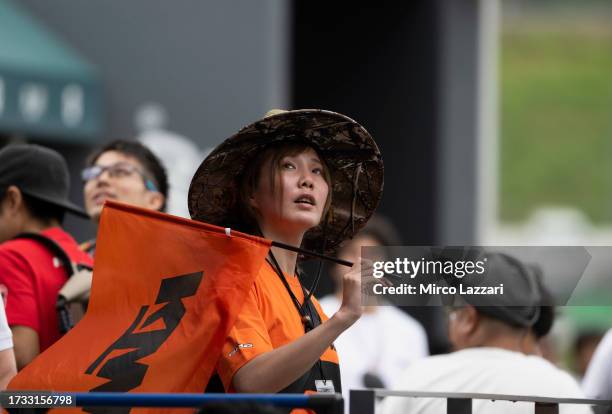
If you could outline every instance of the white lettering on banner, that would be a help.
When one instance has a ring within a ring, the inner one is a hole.
[[[25,120],[29,122],[36,122],[42,118],[48,109],[48,92],[46,87],[40,84],[30,83],[26,83],[19,89],[19,105],[20,111]]]
[[[82,122],[84,114],[84,93],[82,87],[76,84],[70,84],[63,88],[61,99],[61,109],[62,119],[65,124],[70,127],[74,127],[78,125]]]

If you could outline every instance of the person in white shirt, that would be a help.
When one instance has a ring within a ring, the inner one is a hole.
[[[530,332],[540,317],[541,296],[533,291],[538,289],[533,272],[517,260],[504,254],[487,254],[490,283],[504,283],[506,293],[490,306],[472,306],[464,300],[463,305],[447,308],[449,323],[449,337],[456,351],[449,354],[426,358],[411,365],[403,374],[401,379],[393,386],[393,390],[498,394],[566,398],[585,398],[578,384],[569,374],[537,355],[530,355]],[[387,414],[414,413],[446,413],[446,400],[439,398],[386,397],[380,412]],[[473,400],[472,412],[477,414],[486,413],[534,413],[534,404],[525,402]],[[592,413],[590,406],[561,404],[559,413]],[[517,302],[525,306],[516,306]]]
[[[582,383],[582,387],[588,398],[612,400],[612,328],[606,334],[599,344],[590,362],[586,373]]]
[[[425,357],[429,354],[426,332],[420,323],[404,312],[390,304],[386,306],[375,306],[365,307],[361,318],[349,329],[339,336],[334,343],[341,361],[340,371],[346,410],[348,413],[349,389],[362,389],[366,387],[382,388],[387,387],[398,379],[400,374],[414,361]],[[390,223],[380,215],[374,215],[360,233],[341,247],[336,255],[340,258],[355,263],[359,262],[362,246],[375,246],[394,245],[397,238]],[[333,294],[324,297],[319,301],[326,314],[333,314],[339,309],[342,298],[341,282],[343,273],[347,268],[336,265],[330,270],[337,289]]]
[[[8,324],[4,306],[4,298],[0,295],[0,391],[5,390],[10,380],[16,375],[17,371],[16,362],[13,349],[12,332]]]

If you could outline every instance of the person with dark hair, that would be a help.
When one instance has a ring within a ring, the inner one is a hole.
[[[56,309],[58,293],[70,275],[55,251],[49,248],[49,244],[63,252],[72,265],[92,268],[92,259],[80,250],[73,238],[61,228],[64,213],[68,212],[87,218],[87,214],[68,200],[69,186],[69,176],[66,162],[60,154],[50,149],[35,145],[10,145],[0,150],[0,284],[5,288],[7,319],[12,331],[17,366],[20,370],[37,355],[61,337]]]
[[[95,150],[87,159],[86,166],[81,173],[84,184],[84,194],[86,211],[94,222],[98,223],[105,200],[109,199],[145,208],[161,211],[165,211],[168,189],[168,181],[166,171],[161,162],[147,147],[137,141],[115,140]],[[92,255],[95,249],[95,240],[83,243],[82,248]]]
[[[574,377],[539,356],[524,351],[524,338],[531,332],[538,321],[542,323],[537,333],[543,333],[548,329],[541,317],[542,295],[533,270],[515,258],[501,253],[487,253],[485,257],[487,262],[486,283],[492,285],[503,283],[505,291],[501,297],[480,298],[480,303],[473,305],[474,296],[458,294],[453,305],[447,307],[449,336],[455,351],[449,354],[425,358],[412,364],[393,387],[397,390],[518,395],[563,398],[585,398]],[[438,398],[421,398],[387,397],[381,412],[385,414],[414,413],[437,413],[446,411],[446,400]],[[472,413],[533,413],[533,404],[505,401],[473,400]],[[567,405],[561,404],[559,413],[590,413],[590,407],[585,405]],[[464,279],[462,283],[471,283]]]
[[[543,357],[553,363],[557,362],[553,347],[549,340],[548,336],[554,324],[556,314],[555,306],[553,306],[554,298],[544,283],[542,271],[538,266],[528,266],[528,269],[533,272],[534,277],[537,283],[541,297],[541,305],[539,311],[539,316],[525,337],[523,343],[523,353],[537,355]]]
[[[410,316],[389,303],[385,306],[365,306],[362,317],[348,330],[339,337],[335,345],[342,363],[341,368],[341,377],[345,392],[345,411],[348,412],[349,389],[372,388],[385,388],[397,381],[402,372],[413,362],[428,355],[428,343],[426,333],[422,325]],[[391,223],[382,216],[375,214],[354,238],[345,242],[338,250],[337,257],[355,263],[361,260],[362,247],[371,246],[394,246],[402,245]],[[319,301],[325,313],[332,314],[339,309],[342,298],[341,276],[349,269],[339,265],[332,265],[331,274],[335,287],[334,293],[324,297]],[[388,251],[384,256],[389,257]],[[396,345],[402,343],[401,348]]]
[[[191,182],[188,203],[192,219],[256,234],[283,244],[330,255],[338,245],[361,229],[373,213],[381,197],[383,181],[383,167],[381,155],[372,137],[361,125],[346,116],[328,111],[312,110],[272,111],[264,118],[244,128],[218,146],[202,163]],[[328,319],[313,295],[314,287],[306,289],[300,281],[297,252],[272,246],[267,262],[262,265],[237,318],[227,337],[217,364],[217,373],[224,389],[229,392],[251,392],[266,393],[341,392],[338,358],[333,342],[361,316],[361,284],[359,264],[343,275],[343,298],[339,309]]]

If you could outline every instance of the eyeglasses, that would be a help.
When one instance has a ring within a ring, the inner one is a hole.
[[[83,169],[81,173],[81,177],[84,182],[99,178],[104,172],[108,172],[109,177],[119,179],[128,177],[138,173],[143,178],[146,188],[150,191],[158,192],[158,190],[153,181],[149,178],[139,169],[134,165],[123,163],[117,163],[109,166],[94,165]]]

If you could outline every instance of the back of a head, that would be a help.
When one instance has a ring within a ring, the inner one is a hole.
[[[373,214],[364,228],[351,239],[345,241],[341,244],[336,253],[336,257],[344,257],[349,250],[355,250],[354,244],[362,241],[368,239],[373,246],[381,246],[383,250],[382,252],[385,256],[389,256],[389,251],[384,247],[391,246],[400,246],[402,242],[398,233],[391,221],[381,214]],[[350,261],[354,261],[358,259],[353,253],[350,258],[345,258]],[[346,270],[344,267],[338,269]],[[358,246],[359,251],[362,246]]]
[[[400,236],[389,219],[382,215],[378,214],[374,214],[369,220],[365,227],[351,239],[345,241],[341,244],[336,253],[336,257],[349,261],[354,263],[358,261],[361,254],[361,248],[365,246],[379,246],[384,257],[389,257],[390,253],[386,246],[401,246]],[[336,290],[341,289],[341,276],[348,271],[347,267],[339,265],[332,265],[330,271]]]
[[[382,246],[400,246],[402,243],[401,237],[392,222],[386,217],[376,212],[369,220],[365,227],[360,231],[359,235],[368,235],[378,240]]]
[[[497,286],[504,284],[504,295],[481,295],[475,307],[480,313],[514,327],[523,328],[531,328],[539,320],[542,301],[542,295],[536,277],[531,268],[522,263],[519,259],[503,253],[489,253],[485,255],[487,262],[487,272],[483,279],[486,286]],[[464,279],[463,284],[470,283]]]
[[[537,340],[547,335],[552,329],[555,319],[555,309],[553,296],[547,287],[544,282],[543,273],[540,267],[532,265],[528,267],[534,274],[541,297],[541,304],[538,318],[532,327],[533,334],[534,334]]]
[[[31,216],[43,222],[49,222],[56,221],[61,224],[64,222],[65,210],[62,208],[46,202],[35,197],[32,197],[24,194],[23,201]]]
[[[492,346],[511,349],[518,345],[540,319],[542,300],[542,296],[533,271],[516,258],[506,254],[481,251],[475,254],[482,260],[486,260],[486,272],[480,276],[460,279],[461,288],[457,288],[459,293],[454,300],[456,309],[461,311],[449,325],[449,334],[451,341],[456,349],[470,348],[476,346]],[[503,294],[485,294],[475,295],[468,293],[471,287],[484,288],[503,285]]]
[[[154,180],[154,184],[156,188],[164,197],[164,202],[160,210],[165,212],[166,206],[166,202],[168,195],[168,179],[166,170],[157,156],[148,148],[138,141],[134,141],[119,139],[121,140],[115,140],[101,147],[94,150],[88,157],[86,163],[89,166],[93,166],[101,155],[110,151],[114,151],[133,158],[139,162],[147,174]]]

